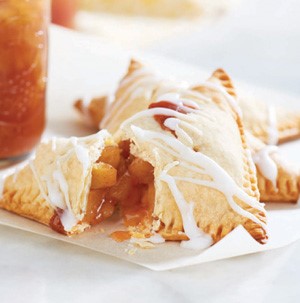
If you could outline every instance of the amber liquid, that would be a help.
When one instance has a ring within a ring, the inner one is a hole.
[[[49,9],[49,4],[48,0],[0,0],[0,159],[21,156],[31,151],[39,141],[45,126],[45,100],[47,68],[47,29]]]

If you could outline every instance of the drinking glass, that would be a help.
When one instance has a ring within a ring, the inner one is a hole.
[[[47,31],[49,20],[50,4],[49,0],[0,0],[0,160],[7,159],[12,159],[28,154],[35,146],[39,142],[45,126],[45,104],[47,77],[48,34]]]

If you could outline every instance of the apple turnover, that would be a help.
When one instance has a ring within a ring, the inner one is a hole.
[[[249,124],[246,134],[247,141],[256,167],[260,200],[264,202],[297,202],[299,197],[300,187],[300,177],[299,169],[283,159],[278,152],[278,147],[270,144],[268,145],[259,139],[258,132],[255,137],[250,130],[259,129],[263,130],[261,122],[265,114],[264,110],[260,113],[258,106],[247,106],[252,103],[241,97],[238,105],[243,105],[243,121]],[[290,139],[291,134],[295,134],[300,131],[300,120],[298,121],[299,125],[297,126],[297,114],[281,109],[277,108],[277,112],[273,107],[275,117],[271,118],[274,122],[274,129],[270,130],[267,137],[265,139],[271,143],[277,144],[279,139],[281,141]],[[237,98],[231,81],[228,75],[221,69],[214,71],[212,79],[219,79],[229,92]],[[290,121],[289,127],[285,124],[286,128],[284,128],[283,118],[284,116],[286,121]],[[275,123],[279,117],[279,124]],[[261,104],[266,107],[266,104]],[[286,131],[279,131],[284,129]],[[264,128],[267,129],[266,125]],[[290,132],[287,131],[289,128]]]
[[[243,112],[243,117],[245,128],[254,136],[258,138],[266,144],[271,145],[275,145],[289,141],[300,137],[300,112],[291,110],[278,106],[270,105],[253,97],[245,96],[244,92],[239,99],[239,104]]]
[[[299,168],[286,161],[282,157],[278,152],[278,147],[273,145],[267,145],[247,131],[246,136],[247,140],[254,162],[256,166],[258,183],[260,194],[260,200],[266,202],[291,202],[295,203],[298,201],[300,193],[300,177]]]
[[[7,210],[50,226],[53,230],[68,235],[82,232],[87,227],[98,224],[113,213],[116,202],[111,193],[117,183],[120,154],[119,148],[113,141],[107,131],[102,131],[94,135],[82,138],[73,137],[69,139],[55,138],[40,144],[33,159],[22,169],[7,177],[3,181],[3,190],[0,200],[0,207]]]
[[[115,93],[113,102],[107,108],[106,114],[100,123],[100,128],[106,129],[113,134],[119,129],[121,123],[127,119],[133,114],[143,110],[148,107],[150,99],[154,91],[160,87],[161,79],[145,67],[140,62],[133,60],[131,60],[126,74],[121,81]],[[164,87],[166,82],[164,79]]]
[[[92,127],[96,129],[100,129],[100,123],[105,115],[106,109],[110,101],[108,96],[103,96],[99,97],[93,98],[91,100],[87,100],[79,99],[74,103],[74,107],[80,114],[83,118],[85,124]]]
[[[298,198],[298,174],[297,169],[279,156],[277,152],[275,154],[276,146],[267,147],[259,138],[260,136],[256,133],[257,137],[251,136],[255,138],[249,142],[255,142],[252,152],[255,157],[258,176],[259,181],[258,186],[261,193],[261,201],[270,202],[280,201],[285,202],[296,202]],[[115,132],[120,125],[120,122],[129,117],[129,113],[133,114],[146,107],[149,102],[149,96],[154,90],[163,91],[170,86],[170,82],[158,78],[144,68],[140,63],[133,60],[130,65],[128,72],[117,91],[115,102],[112,103],[109,113],[101,123],[102,127],[107,127],[110,131]],[[273,134],[273,139],[268,141],[277,142],[277,134],[280,134],[279,141],[281,142],[296,137],[297,128],[296,123],[298,114],[281,110],[277,107],[276,114],[279,118],[281,132],[276,129],[268,132]],[[249,128],[267,130],[266,122],[264,127],[259,127],[261,119],[259,114],[254,113],[258,111],[258,107],[252,112],[247,110],[247,104],[250,104],[250,100],[240,99],[240,102],[243,106],[243,121],[245,118]],[[233,87],[230,78],[221,68],[214,72],[213,76],[210,80],[218,79],[222,84],[234,98],[238,98]],[[276,167],[276,171],[275,184],[273,176],[272,181],[262,173],[263,167],[269,167],[272,172],[272,167]],[[194,90],[201,90],[201,86],[195,86]],[[124,111],[125,106],[129,107],[129,111]],[[283,120],[290,122],[289,127],[287,122],[283,125]],[[125,102],[123,102],[125,94],[128,94]],[[140,83],[136,90],[136,82]],[[270,158],[265,155],[273,154]],[[247,130],[249,138],[251,132]],[[292,116],[295,118],[289,120]],[[264,112],[261,116],[265,116]],[[117,97],[122,95],[122,98]],[[291,136],[292,132],[295,135]],[[273,158],[276,159],[275,163]],[[272,165],[267,164],[274,163]]]
[[[114,133],[119,126],[114,124],[114,120],[123,120],[127,112],[123,110],[125,106],[129,106],[136,107],[135,113],[146,106],[144,100],[148,100],[151,92],[160,87],[161,83],[165,86],[168,81],[160,79],[138,62],[132,60],[127,73],[116,94],[116,102],[112,102],[112,111],[115,112],[117,117],[113,118],[110,112],[106,117],[107,109],[109,112],[109,97],[105,96],[93,99],[91,102],[84,106],[82,101],[77,101],[74,105],[77,110],[81,113],[87,123],[96,128],[107,128]],[[243,91],[237,99],[243,114],[243,120],[245,129],[251,133],[255,137],[259,139],[267,145],[277,145],[292,140],[300,138],[300,112],[268,104],[252,96],[248,96]],[[140,96],[135,104],[130,103],[129,105],[122,102],[122,99],[127,97],[120,98],[127,84],[130,84],[129,94],[133,91]],[[215,72],[223,75],[223,82],[229,81],[226,75],[221,68]],[[108,117],[113,120],[108,122]],[[105,121],[101,122],[103,118],[103,116]]]
[[[186,247],[205,247],[218,241],[239,225],[243,225],[256,241],[263,243],[267,241],[266,224],[266,216],[263,204],[260,203],[254,166],[252,159],[248,154],[239,108],[233,94],[233,86],[225,87],[216,75],[196,89],[171,89],[167,87],[158,87],[159,83],[153,76],[149,76],[137,62],[132,62],[127,75],[121,82],[116,94],[116,99],[101,124],[114,133],[115,140],[121,143],[128,169],[123,182],[138,184],[121,202],[120,209],[130,234],[125,234],[126,239],[131,236],[137,238],[162,236],[165,240],[183,240],[182,245]],[[119,233],[114,233],[113,237],[118,240]],[[137,84],[146,83],[146,89]]]

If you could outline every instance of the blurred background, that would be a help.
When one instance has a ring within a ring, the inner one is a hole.
[[[238,79],[264,87],[285,91],[291,94],[300,94],[300,0],[144,0],[52,0],[52,10],[53,22],[86,33],[100,36],[104,39],[128,49],[140,49],[179,60],[209,70],[219,67],[225,68]]]

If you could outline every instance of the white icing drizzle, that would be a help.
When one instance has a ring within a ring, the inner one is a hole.
[[[72,230],[74,226],[76,226],[78,222],[78,220],[75,216],[71,209],[65,209],[60,217],[60,220],[64,228],[67,232]]]
[[[78,160],[82,163],[83,168],[84,176],[86,176],[89,166],[90,162],[90,158],[88,149],[80,145],[76,146],[76,149],[75,149]]]
[[[193,145],[193,141],[189,135],[181,128],[179,126],[181,120],[174,118],[169,118],[165,120],[164,125],[170,129],[171,130],[175,131],[177,137],[181,139],[187,143],[187,145],[191,146]]]
[[[85,147],[83,145],[79,145],[78,142],[78,138],[74,137],[72,137],[71,140],[72,143],[75,148],[76,155],[78,160],[82,163],[83,169],[83,173],[84,177],[85,177],[88,171],[90,161],[89,150]]]
[[[63,213],[60,217],[61,222],[64,227],[65,231],[71,231],[73,227],[77,224],[78,220],[75,217],[73,213],[71,203],[70,205],[69,192],[69,187],[64,175],[63,175],[60,164],[58,161],[57,164],[58,169],[53,172],[53,178],[58,184],[60,190],[64,197],[64,200],[66,204],[67,208],[63,209]]]
[[[175,90],[178,92],[185,91],[188,89],[189,89],[190,84],[188,82],[184,81],[179,81],[174,78],[169,78],[167,81],[167,79],[163,81],[163,85],[156,88],[156,95],[162,95],[166,93],[168,93]]]
[[[242,111],[235,98],[230,95],[223,86],[210,82],[206,82],[198,85],[196,86],[205,87],[214,90],[220,93],[224,96],[231,107],[236,113],[239,117],[242,117]]]
[[[149,70],[143,67],[138,69],[137,69],[129,76],[131,77],[127,77],[122,80],[119,86],[122,88],[123,87],[127,85],[128,83],[133,82],[138,78],[141,77],[153,77],[153,73]]]
[[[213,242],[210,236],[201,231],[198,227],[194,217],[194,202],[190,201],[188,204],[181,192],[178,188],[174,177],[168,175],[168,171],[175,166],[179,165],[179,161],[174,161],[176,162],[171,163],[165,167],[160,176],[160,180],[167,183],[171,192],[175,200],[181,214],[185,233],[189,238],[188,244],[182,244],[183,247],[187,247],[197,249],[203,249],[209,247]]]
[[[161,115],[175,117],[182,120],[189,121],[196,121],[192,116],[181,113],[178,112],[171,109],[163,108],[152,108],[150,109],[149,109],[139,112],[126,120],[121,124],[121,129],[130,124],[137,119],[141,118],[146,117],[157,115]]]
[[[257,152],[252,156],[254,162],[257,166],[259,170],[264,177],[272,182],[274,188],[277,188],[277,183],[278,169],[276,164],[270,155],[275,152],[277,152],[278,148],[277,146],[268,145],[263,148]]]
[[[131,75],[123,79],[120,84],[119,89],[121,89],[127,86],[121,97],[117,101],[119,102],[113,102],[110,106],[109,110],[100,123],[100,129],[105,128],[107,123],[113,124],[116,120],[117,121],[120,115],[132,101],[135,97],[144,96],[146,100],[150,98],[155,88],[158,89],[158,92],[162,92],[166,90],[165,88],[172,86],[165,84],[165,87],[159,85],[160,79],[151,72],[144,68],[139,68],[131,73]],[[209,82],[201,83],[201,86],[217,91],[223,95],[231,107],[236,113],[238,115],[242,118],[242,112],[238,104],[234,98],[229,94],[223,86],[213,83]],[[199,92],[192,90],[186,90],[190,95],[205,101],[210,101],[211,99]],[[186,100],[185,98],[184,103],[189,102],[185,105],[194,104],[198,108],[197,104],[191,100]],[[184,84],[181,89],[179,86],[179,92],[184,90],[186,88],[186,84]],[[114,108],[117,108],[117,110],[112,117],[111,113]],[[173,98],[169,98],[169,101],[174,102]],[[187,112],[191,109],[188,107]]]
[[[42,180],[46,182],[46,184],[48,191],[48,195],[52,205],[55,207],[59,207],[61,209],[65,209],[65,204],[63,195],[61,191],[57,182],[53,182],[51,178],[47,176],[48,177],[44,176],[43,175]]]
[[[279,136],[277,127],[277,123],[276,108],[273,106],[269,106],[268,109],[268,124],[269,122],[268,129],[268,144],[271,145],[277,145],[278,143]]]
[[[131,74],[131,76],[123,80],[120,84],[120,88],[125,87],[123,86],[128,85],[126,89],[118,101],[113,103],[112,104],[108,113],[103,119],[100,124],[101,128],[104,128],[107,123],[112,123],[117,120],[119,116],[133,99],[144,95],[146,99],[150,98],[150,97],[155,86],[159,83],[159,79],[145,69],[138,69]],[[118,103],[118,107],[113,117],[109,113],[116,107]]]
[[[40,181],[32,159],[28,162],[40,190],[42,197],[51,205],[55,208],[59,208],[63,210],[62,214],[59,214],[62,225],[63,224],[65,231],[71,231],[72,229],[79,221],[76,217],[72,209],[69,194],[69,185],[62,171],[61,164],[64,161],[75,152],[77,159],[81,162],[83,169],[83,179],[88,172],[89,165],[91,161],[87,145],[92,141],[96,141],[99,145],[99,146],[104,145],[104,140],[110,136],[106,129],[87,137],[80,138],[72,137],[70,140],[74,148],[69,150],[66,154],[57,159],[56,164],[56,169],[51,176],[42,176]],[[54,137],[55,143],[51,142],[51,148],[54,153],[56,150],[56,139]],[[42,182],[43,180],[46,184],[47,194],[45,191]],[[55,148],[52,147],[54,143]],[[81,186],[84,186],[83,182]]]
[[[180,94],[176,93],[167,93],[158,97],[156,102],[163,101],[168,101],[175,104],[182,106],[189,113],[197,113],[200,109],[199,105],[195,102],[191,100],[184,98],[180,98]],[[170,110],[173,114],[167,114],[166,111],[170,109],[162,108],[152,108],[150,112],[147,110],[142,111],[134,115],[134,119],[130,118],[125,121],[121,124],[121,129],[127,124],[129,124],[136,119],[140,118],[144,115],[145,116],[150,116],[151,114],[156,115],[164,115],[175,116],[183,120],[185,120],[184,116],[186,116],[185,114],[177,115],[181,113]],[[242,118],[242,112],[237,102],[222,86],[210,82],[206,82],[201,84],[202,87],[206,87],[210,89],[216,90],[224,96],[234,111]],[[198,92],[189,89],[186,93],[194,96],[202,100],[211,100],[204,95]],[[131,98],[128,98],[127,102],[123,103],[123,108],[118,113],[122,112],[127,105],[127,103],[130,103],[133,97],[132,95]],[[110,118],[108,114],[106,119],[110,119],[110,122],[115,120],[118,115],[117,112],[114,116]],[[184,105],[184,103],[187,105],[191,105],[197,109],[193,109]],[[122,99],[125,99],[124,94]]]
[[[165,120],[164,125],[170,129],[174,131],[176,130],[177,127],[178,129],[178,125],[180,122],[180,120],[175,118],[169,118]]]
[[[167,101],[168,102],[179,106],[183,108],[188,112],[190,112],[196,109],[200,109],[199,105],[195,102],[189,99],[184,98],[183,99],[179,93],[168,93],[166,94],[160,95],[157,99],[156,103],[163,101]]]
[[[191,131],[196,133],[199,136],[203,135],[202,131],[193,126],[188,123],[184,121],[180,120],[180,125]],[[201,114],[202,116],[202,113]]]
[[[57,140],[56,137],[52,137],[51,141],[52,147],[51,147],[53,152],[57,151],[56,150],[56,144]]]
[[[119,87],[122,87],[126,85],[130,82],[135,82],[133,81],[142,76],[152,76],[153,74],[153,72],[149,69],[143,66],[138,68],[131,71],[131,73],[129,77],[128,74],[120,81]]]
[[[176,157],[176,158],[193,164],[203,170],[203,174],[205,174],[212,177],[212,181],[197,180],[185,178],[185,181],[210,187],[220,191],[226,196],[228,202],[232,208],[234,210],[241,215],[246,217],[256,223],[265,227],[265,224],[259,220],[256,216],[242,209],[235,201],[232,197],[236,197],[242,200],[247,204],[259,210],[264,211],[263,205],[248,195],[240,188],[236,184],[232,178],[216,163],[211,159],[207,157],[203,154],[192,150],[173,137],[168,136],[162,133],[143,130],[133,125],[132,124],[131,128],[135,135],[143,141],[151,141],[151,143],[157,146]],[[191,122],[193,120],[191,115],[181,114],[173,110],[162,108],[153,108],[138,113],[124,122],[121,127],[131,123],[137,119],[147,116],[158,115],[174,116],[180,119]],[[159,138],[163,143],[158,142]]]
[[[64,200],[67,206],[70,207],[71,207],[69,199],[69,190],[68,184],[62,172],[60,163],[58,161],[57,163],[57,171],[56,169],[53,173],[53,179],[58,183],[60,190],[64,197]]]
[[[146,243],[161,244],[165,242],[165,240],[161,235],[157,233],[153,233],[153,235],[151,237],[147,238],[131,238],[130,241],[132,243]]]
[[[200,109],[199,105],[195,102],[191,100],[186,98],[182,98],[180,95],[180,90],[176,93],[168,93],[161,95],[158,97],[156,102],[164,101],[168,100],[167,101],[172,103],[183,107],[187,112],[191,112],[191,108],[187,106],[195,107],[193,108],[198,109]],[[225,98],[233,110],[241,117],[242,117],[242,112],[236,100],[220,85],[215,84],[210,82],[206,82],[199,85],[202,87],[206,87],[206,88],[214,90],[222,94]],[[207,102],[211,102],[211,99],[199,92],[192,90],[184,90],[183,92],[186,94]]]
[[[238,198],[248,205],[263,212],[264,212],[263,205],[243,191],[228,174],[224,169],[211,159],[200,152],[196,152],[187,147],[175,138],[158,132],[145,130],[132,125],[131,128],[135,136],[140,140],[146,142],[151,142],[151,144],[160,148],[174,156],[179,160],[190,163],[202,171],[203,169],[203,174],[212,177],[211,181],[200,179],[173,177],[163,172],[160,178],[164,181],[168,183],[178,206],[182,211],[182,194],[178,191],[176,191],[176,181],[185,181],[215,189],[224,194],[229,204],[234,211],[258,224],[264,228],[267,228],[264,222],[260,221],[258,217],[240,207],[236,202],[234,198]],[[194,230],[196,223],[187,219],[186,208],[181,214],[186,226],[187,230]],[[199,237],[193,232],[189,232],[190,236],[195,237]]]
[[[171,91],[175,91],[180,94],[183,93],[187,94],[192,97],[198,98],[204,101],[209,102],[211,101],[211,98],[208,97],[201,93],[191,89],[189,89],[189,85],[185,83],[185,85],[184,86],[180,85],[180,82],[175,82],[168,85],[164,80],[164,85],[159,87],[158,88],[156,91],[156,95],[160,96],[168,94]],[[188,102],[190,102],[195,103],[191,100],[187,99],[184,99]],[[161,99],[161,97],[158,98]]]

